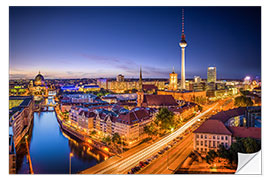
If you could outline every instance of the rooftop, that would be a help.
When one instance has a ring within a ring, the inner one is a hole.
[[[261,139],[261,128],[255,127],[251,127],[245,128],[247,127],[229,127],[229,129],[232,133],[234,137],[246,138],[248,137],[256,139]]]
[[[194,131],[194,133],[202,133],[219,134],[228,135],[232,135],[232,134],[220,120],[208,120],[204,122],[199,128]]]
[[[177,102],[175,100],[172,95],[144,95],[143,102],[145,104],[148,106],[178,106]]]

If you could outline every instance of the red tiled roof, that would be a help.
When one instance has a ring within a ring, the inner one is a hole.
[[[172,95],[144,95],[143,102],[145,104],[148,106],[176,106],[178,105]]]
[[[158,89],[157,86],[156,86],[152,84],[143,84],[142,87],[143,90],[150,90],[154,89],[157,90]]]
[[[130,113],[124,114],[119,115],[118,120],[119,121],[125,124],[132,124],[137,123],[144,120],[149,119],[150,117],[149,113],[144,109],[139,109],[141,110],[132,111],[128,112]]]
[[[225,126],[220,120],[208,120],[204,122],[199,128],[194,131],[194,133],[204,133],[217,134],[232,135],[232,134]]]
[[[250,128],[242,127],[229,127],[229,129],[232,133],[234,137],[246,138],[249,137],[257,139],[261,139],[261,128],[255,127],[248,127]]]
[[[241,107],[233,109],[226,111],[222,111],[210,117],[209,120],[213,119],[217,119],[223,122],[224,123],[231,118],[236,116],[243,115],[245,114],[246,108],[244,107]]]

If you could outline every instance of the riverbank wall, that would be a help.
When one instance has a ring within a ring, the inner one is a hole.
[[[102,143],[92,139],[89,137],[82,134],[78,132],[73,128],[66,124],[57,116],[59,116],[55,111],[56,118],[61,129],[71,135],[75,137],[89,145],[94,147],[104,153],[110,157],[111,156],[115,155],[115,154],[108,151],[109,148],[107,147]]]

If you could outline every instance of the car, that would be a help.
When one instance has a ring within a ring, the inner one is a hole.
[[[144,164],[147,165],[150,163],[147,161],[145,161]]]
[[[136,171],[135,172],[139,171],[141,168],[140,166],[136,166],[135,169]]]
[[[140,161],[139,164],[140,167],[144,167],[145,165],[143,161]]]
[[[132,168],[131,171],[133,174],[137,171],[136,170],[135,168]]]

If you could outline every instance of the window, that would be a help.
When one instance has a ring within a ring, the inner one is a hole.
[[[205,148],[205,152],[207,152],[207,148]]]
[[[219,136],[217,136],[218,141],[219,140]]]
[[[213,136],[213,139],[215,139],[215,136]]]
[[[213,141],[213,147],[215,147],[215,141]]]
[[[199,145],[199,141],[196,141],[196,145],[198,146]]]
[[[205,135],[205,139],[207,139],[207,135]]]
[[[203,135],[201,135],[202,140],[203,139]]]
[[[199,138],[199,135],[197,133],[196,138]]]
[[[207,141],[205,141],[205,146],[207,146]]]
[[[224,138],[225,137],[221,136],[221,140],[224,140]]]
[[[228,140],[228,136],[225,136],[225,139]]]
[[[203,146],[203,141],[201,141],[201,146]]]

